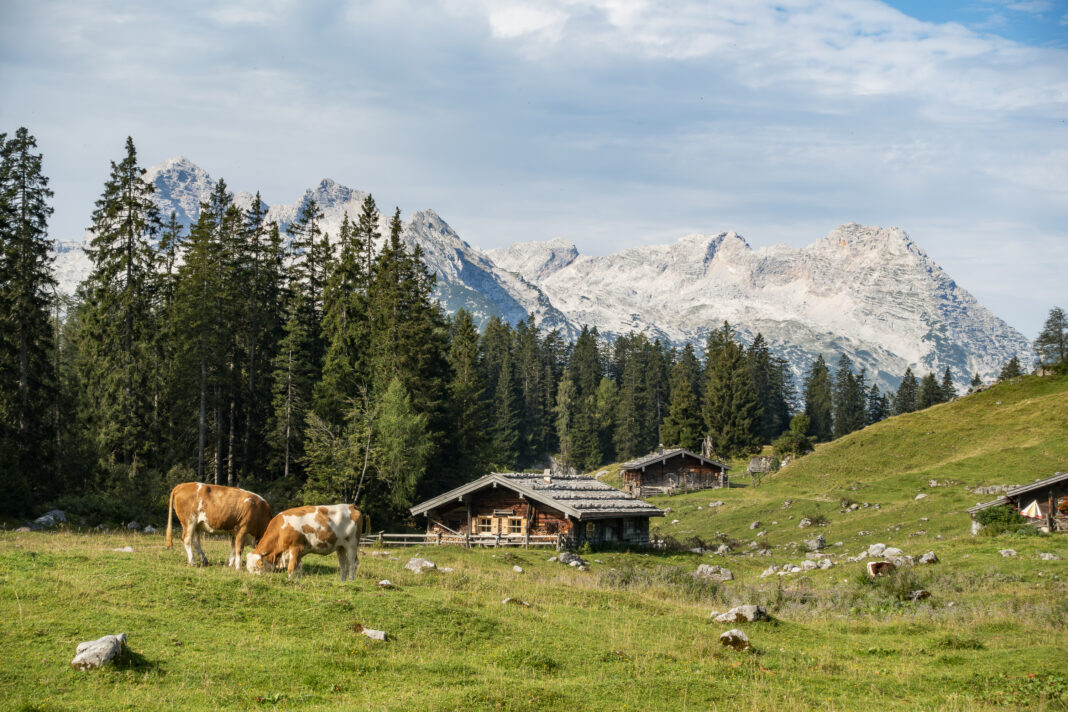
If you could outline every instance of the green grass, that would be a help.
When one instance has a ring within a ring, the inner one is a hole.
[[[1068,709],[1068,537],[969,537],[965,508],[983,497],[966,493],[964,484],[1024,483],[1068,465],[1068,379],[1026,380],[881,424],[826,446],[756,486],[708,491],[655,500],[673,510],[659,528],[678,537],[734,540],[735,552],[725,557],[686,553],[608,552],[586,555],[595,562],[587,573],[547,561],[547,550],[464,550],[446,547],[393,550],[396,561],[363,553],[356,582],[338,583],[336,559],[311,556],[300,581],[227,570],[225,541],[208,541],[209,569],[189,569],[182,550],[164,550],[162,535],[65,531],[45,533],[0,532],[1,709],[22,710],[305,710],[609,710]],[[804,560],[795,543],[824,532],[834,553],[853,553],[879,540],[916,555],[933,548],[943,562],[874,583],[859,575],[864,565],[843,563],[827,571],[759,578],[766,565]],[[718,635],[733,625],[711,623],[708,613],[742,603],[767,605],[773,621],[743,625],[755,650],[739,654],[718,645]],[[131,653],[111,669],[77,672],[68,668],[77,643],[120,631],[128,634]],[[736,574],[732,582],[705,585],[688,575],[702,562],[724,564]],[[402,567],[415,554],[455,570],[415,576]],[[387,631],[390,640],[376,643],[353,631],[356,624]],[[762,530],[772,556],[751,556],[750,542]],[[819,513],[829,520],[824,527],[797,529],[799,517]],[[880,506],[842,514],[843,497]],[[916,604],[901,598],[914,587],[928,589],[932,597]],[[530,608],[500,603],[507,596],[529,602]],[[928,489],[929,478],[961,483]],[[384,577],[397,584],[392,591],[375,586]],[[1062,557],[1057,562],[1037,559],[1048,550]],[[1004,559],[997,550],[1012,547],[1020,555]]]

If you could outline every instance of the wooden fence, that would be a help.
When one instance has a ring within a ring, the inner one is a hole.
[[[534,535],[513,537],[494,535],[460,535],[437,533],[425,533],[413,534],[380,532],[360,539],[364,542],[371,543],[381,547],[396,547],[426,545],[436,546],[445,545],[462,546],[466,548],[477,547],[497,548],[502,547],[553,547],[560,550],[564,540],[558,535]]]

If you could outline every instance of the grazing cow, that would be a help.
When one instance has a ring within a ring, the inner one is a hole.
[[[182,529],[182,539],[190,565],[207,565],[207,559],[200,545],[200,533],[230,532],[232,536],[232,546],[227,565],[240,570],[243,549],[246,544],[253,546],[260,540],[271,519],[271,509],[267,502],[257,494],[237,488],[192,482],[187,482],[175,486],[170,495],[165,548],[172,548],[172,514],[176,514]]]
[[[867,564],[867,571],[869,576],[873,578],[879,576],[892,574],[896,570],[897,566],[892,561],[869,561]]]
[[[305,506],[283,511],[272,519],[258,545],[247,557],[247,570],[255,574],[286,568],[291,579],[295,574],[299,578],[302,573],[301,559],[307,553],[312,552],[323,555],[337,551],[341,580],[354,579],[358,562],[357,550],[361,536],[370,532],[370,520],[353,506],[345,504]]]

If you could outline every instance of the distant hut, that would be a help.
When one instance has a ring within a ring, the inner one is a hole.
[[[572,547],[587,542],[595,543],[614,542],[639,546],[649,544],[649,517],[665,516],[660,509],[589,476],[579,475],[552,475],[547,472],[542,475],[523,473],[493,473],[412,507],[412,515],[427,517],[427,534],[457,543],[525,544],[536,538],[555,537],[561,546]]]
[[[758,456],[751,458],[748,464],[747,469],[750,475],[762,475],[779,470],[779,463],[778,459],[772,456]]]
[[[672,494],[696,490],[729,487],[727,471],[731,468],[724,463],[709,459],[682,448],[659,451],[624,463],[621,468],[624,492],[639,497],[661,494]]]
[[[983,510],[998,506],[1010,506],[1017,512],[1023,514],[1034,521],[1036,525],[1044,525],[1051,531],[1068,531],[1068,472],[1061,472],[1047,478],[1035,481],[1030,484],[1011,488],[1005,491],[1003,495],[994,500],[979,504],[967,510],[974,520],[976,514]],[[978,530],[979,525],[973,521],[973,532]]]

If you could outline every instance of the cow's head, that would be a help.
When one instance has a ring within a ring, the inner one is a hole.
[[[249,572],[255,574],[260,574],[264,572],[270,572],[274,570],[274,565],[271,559],[255,553],[249,553],[247,557],[246,567]]]

